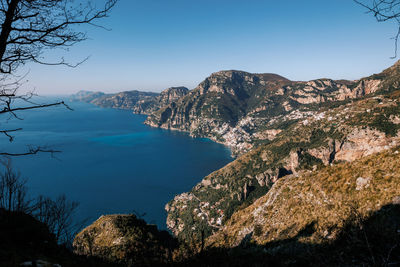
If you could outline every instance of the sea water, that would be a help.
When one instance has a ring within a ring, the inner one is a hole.
[[[205,176],[232,161],[229,149],[222,145],[203,138],[192,138],[186,133],[152,128],[143,124],[147,116],[133,114],[132,111],[101,108],[90,104],[78,102],[67,102],[73,111],[61,106],[18,112],[19,119],[5,115],[1,118],[0,127],[4,129],[24,128],[14,134],[15,139],[11,144],[5,136],[0,136],[0,150],[8,152],[24,152],[31,146],[41,146],[61,153],[41,153],[31,156],[12,157],[13,167],[28,181],[27,185],[31,199],[41,194],[55,198],[61,194],[65,194],[69,200],[80,202],[76,215],[78,221],[86,219],[89,223],[106,214],[118,214],[135,213],[143,215],[147,222],[156,224],[162,229],[166,229],[166,213],[164,209],[165,204],[177,194],[188,191]],[[36,98],[39,103],[51,103],[61,98]]]

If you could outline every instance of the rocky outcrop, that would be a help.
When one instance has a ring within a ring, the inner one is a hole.
[[[158,98],[158,102],[160,107],[165,106],[177,101],[178,100],[182,97],[189,93],[189,89],[185,87],[171,87],[161,92]]]
[[[335,155],[335,159],[338,160],[351,161],[388,149],[399,144],[400,138],[398,135],[393,137],[388,136],[383,133],[379,131],[368,128],[364,129],[355,129],[349,134],[348,134],[346,139],[340,146],[337,150]]]
[[[146,224],[146,222],[138,218],[134,215],[109,215],[102,216],[92,224],[80,232],[75,238],[73,244],[74,252],[79,255],[94,256],[112,262],[125,264],[131,266],[153,266],[159,264],[168,262],[171,258],[171,249],[174,241],[168,233],[158,231],[156,226]]]

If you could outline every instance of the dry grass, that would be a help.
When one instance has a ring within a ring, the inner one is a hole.
[[[298,241],[318,244],[334,240],[351,217],[356,213],[363,218],[368,216],[382,207],[393,202],[394,197],[400,196],[400,155],[395,148],[385,152],[373,155],[351,163],[342,163],[334,166],[326,167],[317,172],[310,172],[298,177],[286,177],[278,181],[266,195],[247,208],[236,212],[227,223],[223,231],[209,238],[209,244],[216,246],[234,246],[241,242],[246,234],[257,231],[257,235],[253,235],[252,242],[261,245],[274,241],[289,239],[298,236],[299,232],[308,226],[313,225],[313,234],[302,237]],[[361,189],[357,190],[357,180],[361,177],[370,181]]]

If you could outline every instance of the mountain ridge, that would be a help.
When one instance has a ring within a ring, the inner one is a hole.
[[[195,137],[206,137],[230,147],[236,156],[253,148],[257,134],[261,134],[262,127],[258,127],[283,114],[288,114],[291,110],[310,109],[309,105],[335,101],[343,101],[350,98],[357,98],[378,90],[379,80],[369,79],[365,81],[361,79],[355,82],[339,80],[321,79],[304,82],[294,82],[276,74],[253,74],[241,71],[220,71],[212,74],[191,91],[183,98],[150,114],[145,123],[151,126],[184,131]]]

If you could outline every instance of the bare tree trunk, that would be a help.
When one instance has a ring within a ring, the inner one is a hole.
[[[11,2],[9,3],[4,22],[3,21],[0,37],[0,62],[1,62],[4,56],[6,50],[7,44],[7,40],[10,34],[12,27],[12,22],[13,22],[17,7],[20,0],[11,0]]]

